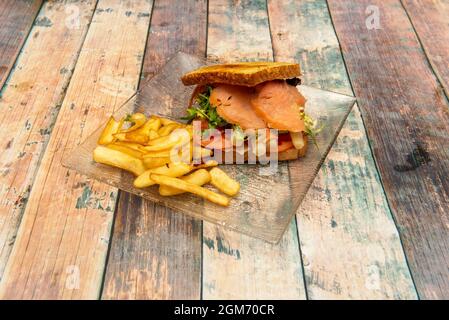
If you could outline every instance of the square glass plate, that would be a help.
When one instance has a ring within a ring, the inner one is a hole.
[[[108,184],[178,211],[269,242],[275,243],[279,241],[307,192],[355,102],[356,98],[301,85],[299,90],[307,99],[306,112],[325,126],[316,139],[318,148],[310,142],[306,156],[297,160],[280,162],[276,174],[266,175],[260,174],[262,165],[223,165],[219,167],[241,183],[240,193],[231,200],[229,207],[222,207],[190,194],[185,194],[169,197],[159,196],[157,186],[139,190],[133,186],[134,177],[125,171],[93,162],[92,154],[105,123],[81,144],[70,151],[63,161],[63,165],[80,173]],[[165,65],[159,73],[148,81],[114,113],[116,119],[139,110],[147,115],[154,114],[176,119],[185,115],[186,108],[194,87],[185,87],[180,80],[180,76],[207,63],[205,59],[179,52]]]

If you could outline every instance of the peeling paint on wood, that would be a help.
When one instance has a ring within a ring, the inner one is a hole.
[[[449,2],[444,0],[435,0],[431,1],[425,0],[401,0],[409,16],[433,70],[438,78],[445,91],[447,97],[449,98],[449,27],[448,21],[449,11]]]
[[[425,299],[449,299],[449,179],[449,106],[406,13],[398,0],[387,0],[339,1],[329,0],[329,8],[342,48],[354,91],[357,96],[371,146],[391,210],[397,224],[414,282],[420,298]],[[366,24],[366,9],[369,4],[379,8],[381,29],[367,29]],[[379,259],[386,259],[391,253],[379,250]],[[392,273],[388,275],[394,277],[399,273]],[[376,197],[376,193],[370,192],[371,196]]]
[[[99,297],[113,216],[112,212],[108,212],[105,208],[115,208],[115,195],[110,197],[111,192],[116,193],[115,189],[95,181],[91,181],[62,167],[61,160],[74,146],[82,141],[107,119],[114,109],[124,101],[122,88],[137,88],[142,61],[128,58],[143,53],[150,18],[126,17],[125,12],[129,10],[147,13],[151,8],[151,1],[133,2],[122,0],[100,0],[85,39],[69,86],[46,150],[41,161],[17,237],[0,286],[0,297],[4,299],[74,299],[78,298],[91,299]],[[83,191],[89,188],[84,197],[105,196],[105,202],[101,204],[102,209],[90,206],[89,201],[85,202],[87,208],[75,208],[79,197],[83,200]],[[109,79],[107,92],[103,91],[102,79]],[[40,28],[39,40],[51,28]],[[53,68],[56,75],[54,82],[61,77],[59,71],[61,67]],[[65,18],[53,19],[53,28],[58,20],[63,24]],[[62,41],[67,35],[61,35],[57,40]],[[66,14],[63,8],[61,13]]]
[[[357,107],[355,106],[300,208],[297,213],[298,229],[304,266],[305,279],[309,298],[314,299],[402,299],[417,298],[403,253],[400,241],[386,201],[369,147],[361,117]],[[296,60],[300,62],[304,74],[302,78],[305,84],[346,94],[352,94],[339,46],[328,11],[326,1],[277,1],[271,0],[269,4],[269,11],[274,50],[276,60]]]
[[[0,179],[0,279],[2,275],[11,250],[11,245],[14,241],[28,196],[51,132],[59,110],[53,109],[59,106],[64,96],[66,87],[70,80],[70,74],[59,74],[60,68],[73,69],[87,31],[88,23],[93,12],[95,1],[88,1],[79,6],[80,12],[83,16],[80,22],[80,28],[69,33],[64,21],[66,14],[64,5],[56,2],[50,10],[48,3],[44,4],[38,17],[48,17],[57,22],[44,30],[38,27],[33,27],[21,53],[18,59],[16,68],[6,84],[0,102],[0,109],[9,111],[0,113],[0,134],[7,142],[5,147],[1,146],[0,159],[0,171],[2,175]],[[40,37],[34,37],[38,32]]]
[[[3,0],[0,4],[0,97],[1,95],[1,90],[11,70],[32,25],[35,18],[38,13],[42,3],[42,0],[29,1]]]

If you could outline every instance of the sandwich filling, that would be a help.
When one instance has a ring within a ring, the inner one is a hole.
[[[187,111],[188,115],[184,119],[189,121],[200,120],[202,124],[202,130],[211,129],[223,130],[231,127],[237,133],[247,129],[279,129],[278,140],[278,153],[293,148],[301,149],[304,145],[303,136],[308,134],[313,139],[317,131],[315,122],[305,115],[304,108],[306,100],[296,88],[297,81],[288,80],[275,80],[262,83],[254,87],[248,87],[224,84],[216,84],[212,86],[197,87],[192,98],[191,104]],[[223,141],[218,144],[211,144],[216,146],[220,145],[225,149],[232,147],[232,141]]]

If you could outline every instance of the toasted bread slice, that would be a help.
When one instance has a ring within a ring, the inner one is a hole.
[[[301,76],[299,64],[283,62],[241,62],[243,63],[238,63],[215,65],[202,67],[183,75],[181,79],[184,85],[205,85],[219,83],[252,87],[260,83],[272,80],[293,78]]]

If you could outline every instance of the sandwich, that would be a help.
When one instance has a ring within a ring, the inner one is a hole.
[[[210,129],[215,129],[223,131],[230,128],[235,132],[243,133],[251,129],[258,133],[262,130],[277,129],[277,151],[278,160],[292,160],[306,155],[309,139],[313,139],[318,130],[316,126],[316,122],[306,115],[305,111],[306,99],[297,88],[301,81],[299,78],[301,74],[299,65],[295,63],[277,62],[246,62],[206,66],[184,74],[181,79],[185,86],[195,85],[187,110],[187,115],[183,119],[190,122],[197,120],[201,122],[201,130],[205,132]],[[220,148],[224,152],[231,152],[235,149],[234,141],[226,141],[225,135],[223,134],[221,143],[207,143],[215,148]],[[271,152],[268,144],[267,151]]]

